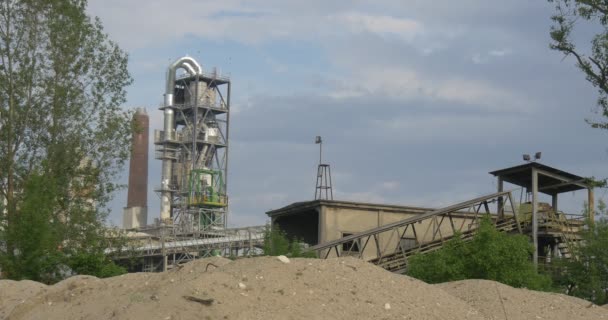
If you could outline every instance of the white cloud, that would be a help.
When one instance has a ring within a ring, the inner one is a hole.
[[[387,142],[412,143],[429,142],[438,143],[474,143],[484,147],[499,145],[504,137],[514,134],[523,121],[519,118],[500,116],[486,116],[466,114],[430,114],[414,115],[407,114],[396,116],[386,120],[375,120],[367,134],[377,139],[382,139]]]
[[[248,44],[254,44],[277,39],[304,39],[312,41],[348,34],[369,33],[409,41],[426,34],[424,25],[418,20],[378,14],[374,15],[352,10],[353,6],[346,3],[329,6],[321,0],[316,4],[312,0],[305,6],[290,2],[276,1],[250,1],[228,0],[219,2],[207,1],[183,0],[179,4],[169,1],[155,0],[142,2],[137,0],[107,0],[103,1],[90,1],[89,12],[101,17],[108,32],[125,48],[129,50],[162,46],[172,41],[178,41],[190,35],[197,37],[219,41],[230,40]],[[444,28],[442,33],[447,34],[453,33],[453,29]],[[433,50],[436,45],[423,48],[427,51]]]
[[[506,49],[496,49],[490,50],[486,53],[480,53],[478,52],[473,54],[471,58],[472,62],[476,64],[484,64],[488,63],[493,60],[497,59],[502,58],[511,54],[512,54],[512,50],[508,48],[504,48]]]
[[[364,81],[354,83],[346,78],[329,95],[334,98],[339,99],[361,97],[368,95],[376,95],[405,100],[424,99],[432,101],[450,102],[472,106],[485,111],[506,111],[527,113],[536,108],[536,102],[522,94],[499,87],[488,81],[469,79],[463,76],[454,76],[444,75],[432,77],[426,77],[412,69],[395,66],[391,68],[384,67],[372,68],[368,67],[353,70],[353,75],[348,78],[365,79]]]
[[[400,18],[384,15],[372,15],[355,12],[341,13],[335,17],[339,24],[343,24],[347,29],[354,33],[369,32],[383,36],[396,36],[404,40],[411,41],[417,36],[424,34],[424,29],[422,24],[416,20],[404,18]]]
[[[400,182],[396,181],[386,181],[382,183],[381,184],[381,188],[390,191],[394,191],[398,189],[399,189],[400,185],[401,185]]]
[[[135,0],[90,1],[88,12],[101,18],[107,31],[125,48],[129,50],[165,46],[172,41],[179,41],[190,35],[201,38],[219,41],[230,40],[248,44],[255,44],[269,40],[303,38],[313,40],[330,35],[343,32],[345,28],[357,22],[348,20],[359,19],[367,29],[376,32],[386,32],[391,31],[403,35],[412,23],[407,21],[388,17],[369,17],[359,14],[352,14],[344,19],[333,19],[336,14],[340,16],[342,12],[352,6],[347,3],[330,5],[321,0],[316,5],[314,0],[307,1],[306,5],[282,1],[247,1],[235,0],[213,1],[183,0],[178,3],[160,0],[143,1]]]
[[[502,57],[512,53],[510,49],[496,49],[494,50],[490,50],[488,53],[489,55],[497,57]]]

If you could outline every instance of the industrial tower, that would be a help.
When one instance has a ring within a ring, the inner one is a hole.
[[[147,221],[148,164],[149,118],[144,108],[138,108],[133,116],[132,123],[135,129],[132,135],[132,146],[129,171],[128,192],[127,205],[124,209],[123,216],[123,228],[128,229],[146,227]]]
[[[214,236],[212,232],[226,228],[228,207],[227,184],[230,95],[230,80],[226,77],[219,76],[216,71],[205,73],[196,61],[189,57],[182,57],[168,67],[164,104],[160,109],[164,111],[164,130],[155,130],[154,138],[156,159],[162,160],[162,171],[161,186],[156,189],[161,198],[160,220],[165,225],[171,225],[180,233],[203,236]],[[177,75],[178,70],[184,70],[183,74]]]

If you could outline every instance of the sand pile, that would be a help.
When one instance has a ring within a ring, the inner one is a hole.
[[[130,274],[107,279],[81,276],[71,278],[52,286],[45,286],[30,282],[0,281],[0,318],[13,319],[228,319],[505,319],[501,302],[493,303],[491,298],[497,296],[488,290],[496,290],[493,282],[479,281],[468,281],[442,285],[432,285],[404,276],[393,274],[359,260],[350,258],[325,260],[307,259],[293,259],[287,264],[274,256],[232,261],[221,258],[204,259],[187,264],[182,268],[159,274]],[[587,308],[589,303],[563,296],[531,292],[498,285],[507,309],[508,319],[536,319],[527,307],[519,314],[520,300],[532,305],[537,303],[542,319],[562,319],[555,316],[563,313],[570,319],[608,319],[608,310],[601,308]],[[567,304],[563,307],[556,305],[561,298]],[[461,293],[461,289],[472,293]]]
[[[608,319],[608,311],[587,301],[566,295],[540,292],[523,289],[517,289],[497,282],[485,280],[466,280],[441,284],[436,286],[460,298],[479,311],[489,319],[507,319],[511,320],[538,319],[566,320],[575,319]]]

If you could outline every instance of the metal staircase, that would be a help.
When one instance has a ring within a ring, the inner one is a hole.
[[[572,225],[568,220],[564,213],[560,212],[556,212],[552,210],[549,210],[545,212],[547,218],[543,227],[558,231],[561,242],[557,246],[561,256],[568,259],[572,258],[577,259],[576,253],[577,247],[580,243],[581,239],[575,230],[573,230]]]

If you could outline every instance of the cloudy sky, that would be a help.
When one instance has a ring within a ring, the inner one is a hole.
[[[520,154],[543,151],[543,163],[584,176],[607,177],[607,132],[590,129],[583,119],[594,117],[596,93],[570,59],[548,49],[551,5],[543,1],[445,0],[330,1],[236,0],[211,1],[193,0],[172,1],[164,0],[90,0],[89,12],[101,18],[107,32],[130,54],[130,70],[136,82],[129,88],[127,108],[145,106],[151,118],[151,131],[162,127],[162,112],[158,110],[163,95],[165,68],[175,59],[188,54],[196,58],[206,70],[216,67],[223,74],[229,74],[233,83],[229,188],[230,202],[230,225],[241,226],[266,223],[265,211],[314,198],[318,146],[314,144],[314,136],[323,135],[325,160],[332,166],[335,199],[435,207],[439,207],[496,191],[496,180],[487,172],[522,163]],[[112,205],[111,222],[121,226],[127,191],[117,193]],[[561,195],[560,207],[579,213],[585,193]],[[153,157],[151,144],[149,181],[151,189],[160,182],[160,162]],[[149,190],[149,222],[159,215],[159,197]],[[590,28],[582,28],[577,37],[583,40],[590,35]],[[598,190],[596,198],[604,197],[604,190]]]

